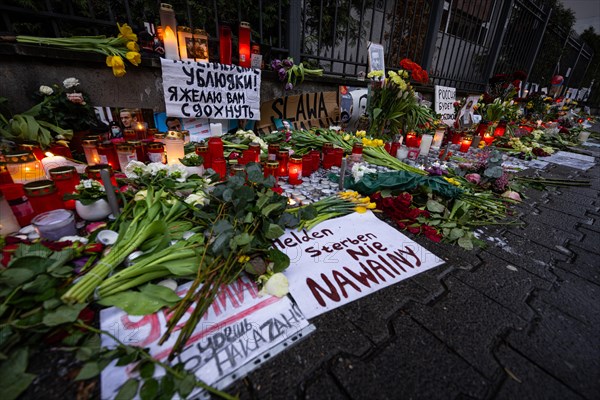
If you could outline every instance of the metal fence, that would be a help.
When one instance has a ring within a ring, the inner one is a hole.
[[[327,75],[346,77],[367,73],[369,42],[384,44],[386,68],[398,68],[400,60],[405,57],[421,63],[430,73],[432,83],[457,87],[460,91],[477,92],[484,91],[488,80],[494,73],[508,73],[519,69],[528,72],[529,88],[542,88],[554,74],[564,75],[566,87],[577,88],[587,82],[584,76],[598,66],[590,66],[593,52],[575,35],[549,23],[553,10],[543,8],[538,0],[265,0],[215,0],[209,1],[187,0],[171,0],[180,24],[204,29],[209,33],[213,59],[217,61],[218,25],[226,21],[235,26],[241,21],[249,21],[253,30],[253,39],[261,44],[265,59],[290,56],[324,69]],[[63,36],[87,34],[115,35],[115,22],[126,22],[141,31],[144,20],[158,25],[160,0],[3,0],[0,4],[0,31],[41,36]]]

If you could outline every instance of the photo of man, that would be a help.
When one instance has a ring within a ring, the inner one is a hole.
[[[137,117],[137,115],[134,110],[128,109],[122,109],[119,114],[119,118],[120,118],[123,129],[134,129],[135,123],[138,122]]]
[[[165,121],[166,127],[167,125],[168,130],[180,131],[182,130],[182,126],[181,121],[179,118],[175,117],[167,117]]]
[[[379,44],[374,43],[370,43],[368,48],[369,64],[369,72],[374,71],[385,71],[384,52],[383,46]]]

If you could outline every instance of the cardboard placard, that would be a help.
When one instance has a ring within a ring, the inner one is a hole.
[[[240,279],[228,286],[222,288],[207,313],[199,322],[184,351],[173,360],[173,364],[184,362],[187,370],[194,372],[198,378],[211,385],[242,367],[255,357],[272,348],[308,325],[300,310],[286,297],[280,298],[269,296],[259,297],[257,285],[247,277],[243,275]],[[129,316],[119,308],[113,307],[101,311],[101,328],[111,333],[125,344],[148,348],[153,357],[162,361],[166,360],[182,326],[188,318],[183,317],[173,334],[163,345],[158,345],[158,341],[166,331],[166,324],[170,317],[166,310],[142,317]],[[102,371],[102,398],[113,398],[122,384],[137,373],[131,370],[132,366],[116,367],[116,361]],[[113,347],[117,344],[112,338],[102,335],[102,347]],[[182,297],[190,287],[191,282],[178,288],[177,293]],[[155,373],[155,377],[163,376],[164,372],[160,367]]]
[[[260,99],[261,71],[257,69],[251,69],[230,65],[161,59],[164,96],[167,115],[173,117],[192,118],[237,119],[260,120]]]
[[[456,118],[454,107],[454,103],[456,100],[456,88],[443,86],[435,85],[435,92],[434,96],[435,100],[435,112],[441,115],[441,121],[448,125],[452,126]]]
[[[354,213],[347,216],[326,221],[307,231],[288,230],[285,235],[273,241],[274,246],[287,254],[291,260],[291,266],[283,273],[289,278],[290,292],[305,316],[309,319],[439,265],[443,263],[441,259],[376,217],[370,211],[365,214]]]
[[[340,115],[339,100],[339,92],[318,92],[316,93],[304,93],[300,95],[287,96],[262,103],[260,109],[261,118],[256,129],[261,133],[268,133],[277,128],[275,120],[287,120],[292,124],[294,129],[308,129],[312,127],[327,127],[338,124]]]

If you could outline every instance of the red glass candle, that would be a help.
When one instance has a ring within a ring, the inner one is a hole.
[[[146,126],[144,123],[138,122],[135,126],[134,128],[136,137],[139,140],[145,139],[147,137],[146,132]]]
[[[30,182],[23,186],[24,191],[32,206],[35,214],[37,215],[41,213],[57,209],[63,209],[63,203],[58,193],[56,186],[52,180],[38,180],[40,181]]]
[[[230,168],[230,175],[232,176],[239,175],[244,177],[245,179],[246,177],[246,175],[245,166],[240,164],[232,164]]]
[[[247,164],[251,162],[257,162],[256,159],[256,154],[255,150],[251,149],[247,149],[242,151],[242,156],[239,161],[239,163],[243,164]]]
[[[335,153],[332,151],[328,151],[330,152],[325,153],[323,158],[323,162],[322,165],[324,169],[330,169],[335,163],[335,158],[336,160]]]
[[[451,144],[460,144],[461,142],[462,136],[461,132],[455,131],[452,134]]]
[[[407,147],[417,147],[415,143],[416,135],[414,132],[408,132],[406,136],[406,143]]]
[[[107,170],[109,173],[111,182],[113,186],[117,187],[117,183],[114,174],[114,169],[108,164],[98,164],[86,167],[85,172],[88,178],[89,179],[93,179],[97,181],[103,185],[102,177],[100,172],[103,170]]]
[[[222,139],[219,137],[211,137],[208,142],[208,150],[210,154],[211,160],[215,160],[217,158],[223,158],[224,156],[224,147]]]
[[[394,157],[396,157],[397,152],[400,147],[400,143],[398,142],[393,142],[391,143],[390,154]]]
[[[311,154],[307,154],[302,157],[302,170],[303,176],[309,176],[312,174],[313,170],[313,160]]]
[[[289,151],[287,150],[279,150],[277,154],[277,160],[279,164],[279,166],[277,170],[277,176],[283,177],[284,176],[288,176]]]
[[[135,129],[125,129],[123,135],[123,139],[126,141],[136,140],[138,139],[137,134]]]
[[[21,150],[27,151],[31,151],[37,160],[41,160],[46,157],[46,156],[42,150],[39,146],[40,145],[36,142],[25,141],[18,144],[18,149]]]
[[[476,134],[477,134],[482,137],[483,137],[486,132],[489,125],[489,123],[487,122],[481,122],[478,126],[476,130]]]
[[[354,143],[352,150],[352,154],[356,154],[358,155],[363,153],[363,147],[364,147],[362,143],[358,142],[356,143]]]
[[[459,151],[464,153],[468,151],[472,143],[472,137],[468,136],[462,140],[461,145]]]
[[[146,139],[153,140],[154,140],[154,138],[155,134],[159,133],[157,128],[148,128],[146,132]]]
[[[219,28],[220,57],[220,64],[230,65],[232,62],[232,52],[231,29],[228,25],[221,25]]]
[[[322,147],[322,151],[324,155],[331,151],[333,151],[334,148],[333,143],[324,143]]]
[[[272,161],[277,160],[277,154],[280,148],[280,145],[275,143],[273,143],[268,145],[268,160]]]
[[[59,167],[50,169],[49,173],[52,180],[56,186],[60,198],[62,199],[65,194],[72,194],[75,190],[75,186],[79,184],[80,180],[79,175],[74,167],[70,166]]]
[[[504,123],[499,123],[497,127],[495,128],[494,132],[494,136],[499,137],[504,136],[506,129],[506,124]]]
[[[141,140],[132,140],[127,143],[132,146],[133,146],[136,154],[137,160],[144,162],[143,161],[147,159],[146,153],[146,149],[145,149]]]
[[[485,143],[487,146],[491,145],[494,140],[494,138],[492,134],[488,132],[484,134],[483,139]]]
[[[293,185],[297,185],[302,183],[303,161],[304,160],[300,157],[295,156],[290,158],[288,166],[289,179],[289,183]]]
[[[224,179],[226,175],[226,160],[222,157],[212,158],[211,168],[219,175],[221,179]]]
[[[332,153],[333,153],[334,159],[334,165],[338,167],[341,167],[342,162],[344,155],[344,150],[340,148],[335,148]]]
[[[268,161],[265,166],[264,169],[264,177],[271,176],[275,177],[277,173],[277,170],[280,164],[276,161]]]
[[[7,168],[4,164],[0,164],[0,185],[8,184],[12,184],[14,183],[12,178]]]
[[[54,144],[49,148],[49,152],[54,153],[52,154],[62,156],[68,158],[73,158],[71,151],[68,146],[66,146],[58,144]]]
[[[250,51],[251,31],[250,24],[247,22],[240,22],[238,36],[239,58],[239,65],[242,67],[249,68],[251,65]]]
[[[313,163],[312,166],[312,172],[314,172],[318,170],[320,166],[321,158],[321,153],[317,150],[311,150],[310,153]]]
[[[249,145],[249,150],[250,150],[254,151],[255,155],[254,162],[260,162],[261,148],[260,144],[255,142],[251,142]]]
[[[7,184],[5,185],[0,185],[0,189],[10,206],[12,211],[20,225],[24,227],[30,224],[31,220],[36,214],[29,200],[26,196],[22,184]]]
[[[164,144],[159,142],[151,142],[146,145],[146,159],[150,162],[158,162],[166,164],[166,158]]]
[[[97,144],[97,149],[100,160],[100,165],[107,164],[111,166],[113,170],[119,169],[119,163],[117,153],[114,144],[110,141],[105,141]]]
[[[204,143],[199,143],[195,145],[195,150],[196,154],[202,157],[203,157],[203,165],[205,169],[207,169],[211,168],[211,155],[209,151],[208,145]]]

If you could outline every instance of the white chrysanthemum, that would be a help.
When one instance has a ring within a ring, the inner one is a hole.
[[[145,164],[141,162],[136,160],[133,160],[128,163],[123,172],[124,172],[128,179],[136,179],[142,176],[146,173],[147,168]]]
[[[63,86],[67,89],[69,89],[75,87],[79,85],[79,80],[73,77],[69,78],[68,78],[63,81]]]
[[[52,88],[48,86],[44,85],[41,85],[39,89],[39,92],[43,94],[48,96],[53,94],[54,92]]]

